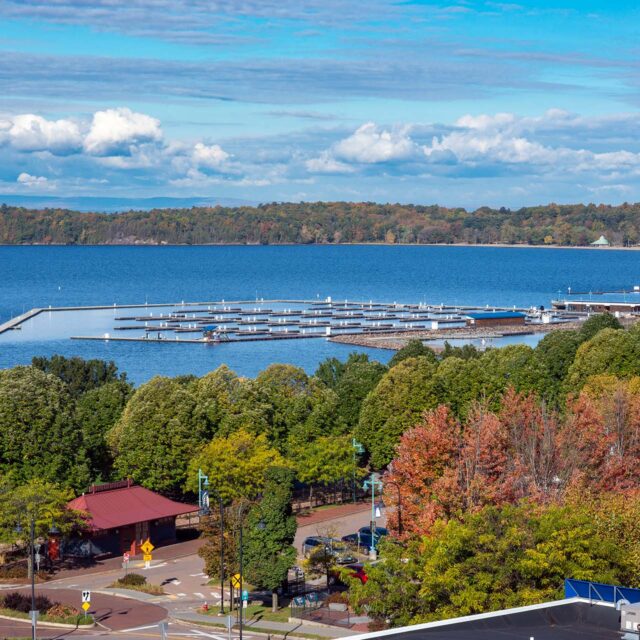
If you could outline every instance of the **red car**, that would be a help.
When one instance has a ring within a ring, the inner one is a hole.
[[[329,582],[331,585],[344,584],[341,578],[344,572],[348,570],[348,575],[352,578],[358,578],[362,584],[366,583],[368,579],[364,565],[360,563],[355,563],[346,565],[340,569],[331,571]]]

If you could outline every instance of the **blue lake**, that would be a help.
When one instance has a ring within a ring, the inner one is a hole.
[[[253,246],[179,247],[0,247],[0,323],[35,306],[100,305],[269,298],[323,298],[440,304],[547,305],[561,292],[628,288],[640,283],[640,254],[634,251],[474,247],[363,246]],[[47,314],[29,332],[11,332],[0,336],[0,368],[28,363],[33,355],[60,354],[112,359],[138,384],[156,374],[171,375],[190,373],[201,375],[224,362],[239,373],[252,376],[273,362],[289,362],[312,372],[323,358],[334,355],[344,359],[353,348],[319,339],[220,345],[191,345],[69,341],[68,336],[82,333],[82,316]],[[373,357],[385,362],[393,354],[387,351],[369,350]]]

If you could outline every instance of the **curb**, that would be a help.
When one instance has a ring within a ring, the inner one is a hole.
[[[38,620],[37,626],[57,628],[78,630],[91,629],[97,626],[95,620],[92,624],[84,625],[76,625],[64,623],[57,623]],[[3,615],[0,615],[0,619],[16,622],[27,623],[31,622],[29,618],[20,618]]]

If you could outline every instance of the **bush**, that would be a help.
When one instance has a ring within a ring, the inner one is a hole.
[[[10,592],[2,597],[2,607],[15,611],[27,613],[31,610],[31,597],[29,594],[18,592]],[[37,595],[35,599],[35,609],[41,611],[47,611],[55,605],[60,603],[54,603],[45,596]]]
[[[46,611],[46,615],[53,618],[68,618],[75,617],[80,615],[80,611],[74,607],[66,605],[59,603],[55,603]]]
[[[334,603],[349,604],[348,592],[333,592],[326,598],[325,603]]]
[[[147,581],[146,577],[140,574],[134,573],[128,573],[117,581],[122,585],[133,586],[141,586],[145,585]]]

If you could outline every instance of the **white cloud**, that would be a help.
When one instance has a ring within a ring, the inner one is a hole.
[[[229,158],[229,154],[223,150],[218,144],[210,145],[206,145],[202,143],[198,143],[193,147],[192,158],[193,162],[196,167],[202,167],[214,169],[218,169]]]
[[[128,156],[132,154],[135,147],[146,143],[160,142],[162,138],[162,132],[159,120],[143,113],[134,112],[128,108],[120,108],[99,111],[94,114],[90,129],[84,141],[84,148],[87,154],[98,156]]]
[[[76,152],[82,147],[82,138],[78,125],[70,120],[62,119],[54,121],[32,114],[22,114],[15,116],[8,120],[0,120],[0,144],[8,144],[18,151],[27,152],[48,151],[55,155],[65,155]]]
[[[25,172],[23,172],[18,175],[17,182],[26,186],[33,187],[41,187],[47,185],[48,181],[47,177],[41,176],[35,176]]]
[[[312,173],[324,173],[328,174],[351,173],[354,171],[353,167],[343,162],[337,160],[327,151],[323,151],[318,157],[309,159],[305,163],[307,170]]]
[[[332,151],[334,156],[347,161],[363,163],[381,163],[408,159],[416,153],[416,145],[408,135],[408,127],[401,127],[389,130],[381,129],[373,122],[368,122],[359,127],[352,135],[340,141],[333,146]]]

